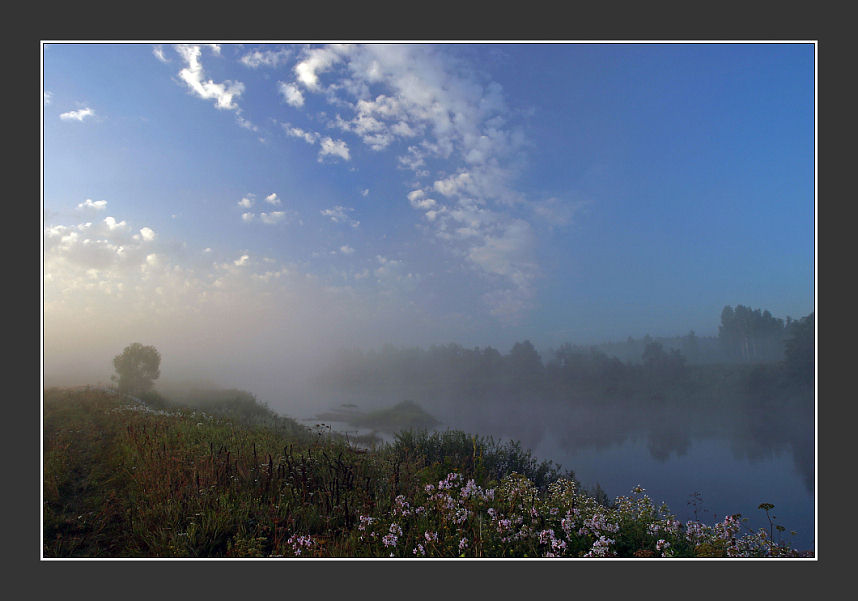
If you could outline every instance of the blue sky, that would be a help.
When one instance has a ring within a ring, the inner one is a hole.
[[[451,342],[508,349],[517,340],[530,339],[541,348],[654,335],[715,334],[722,306],[744,304],[799,318],[814,310],[814,46],[810,44],[351,44],[173,43],[44,45],[44,364],[74,370],[83,339],[100,363],[135,339],[193,361],[201,349],[218,349],[220,361],[337,346],[422,345]]]

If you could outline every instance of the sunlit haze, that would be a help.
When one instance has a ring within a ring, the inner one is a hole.
[[[716,335],[722,307],[739,303],[796,318],[814,311],[814,44],[370,44],[156,43],[46,43],[43,48],[43,154],[44,376],[49,385],[109,382],[113,357],[132,341],[155,346],[162,355],[162,380],[206,380],[251,391],[276,407],[312,370],[338,349],[434,345],[493,346],[505,354],[516,341],[529,340],[541,350],[569,343],[586,344],[646,336]]]

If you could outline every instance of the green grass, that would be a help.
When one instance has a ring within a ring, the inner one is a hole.
[[[105,391],[48,389],[44,396],[43,556],[50,557],[411,557],[658,556],[796,555],[790,548],[758,532],[737,539],[734,522],[685,529],[663,508],[655,508],[644,495],[618,499],[608,507],[579,489],[573,475],[548,462],[539,462],[515,443],[501,443],[459,432],[402,431],[393,443],[374,450],[355,449],[343,436],[307,429],[289,418],[277,417],[250,397],[230,391],[185,405],[157,398],[144,405]]]

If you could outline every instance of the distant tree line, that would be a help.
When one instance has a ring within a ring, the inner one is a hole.
[[[322,381],[340,390],[385,398],[386,391],[408,396],[403,398],[439,398],[475,401],[500,398],[505,400],[592,398],[661,391],[683,381],[690,364],[716,363],[727,364],[768,364],[794,381],[807,383],[813,380],[814,338],[813,314],[799,320],[773,318],[769,311],[755,310],[739,305],[723,309],[717,338],[701,339],[692,331],[685,336],[669,339],[654,339],[649,336],[637,341],[629,339],[620,353],[610,353],[604,349],[619,350],[619,344],[578,346],[566,343],[541,355],[529,340],[516,342],[506,355],[491,346],[466,348],[454,343],[423,348],[397,348],[388,344],[379,350],[341,351]],[[637,355],[630,359],[630,349],[637,350]]]

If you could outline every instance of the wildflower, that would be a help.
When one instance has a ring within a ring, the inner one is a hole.
[[[457,508],[455,515],[454,520],[457,525],[461,525],[465,523],[470,515],[471,512],[465,508]]]
[[[610,551],[610,544],[614,543],[614,539],[610,539],[602,535],[599,539],[595,541],[591,549],[584,557],[607,557],[609,552],[613,555],[617,554]]]
[[[413,554],[415,555],[419,554],[425,556],[426,554],[425,549],[422,544],[418,544],[416,548],[413,549]]]
[[[462,498],[467,498],[471,496],[479,495],[480,491],[480,487],[477,485],[473,479],[470,479],[462,489],[461,488],[460,494]]]
[[[302,535],[298,536],[293,534],[287,541],[287,544],[291,545],[294,555],[299,556],[301,555],[303,550],[309,550],[316,546],[316,542],[308,535]]]
[[[458,547],[460,552],[463,552],[468,546],[468,539],[464,536],[459,542]]]
[[[410,515],[412,511],[409,504],[404,495],[398,495],[395,499],[396,506],[393,511],[395,516],[398,512],[398,514],[404,517]]]

